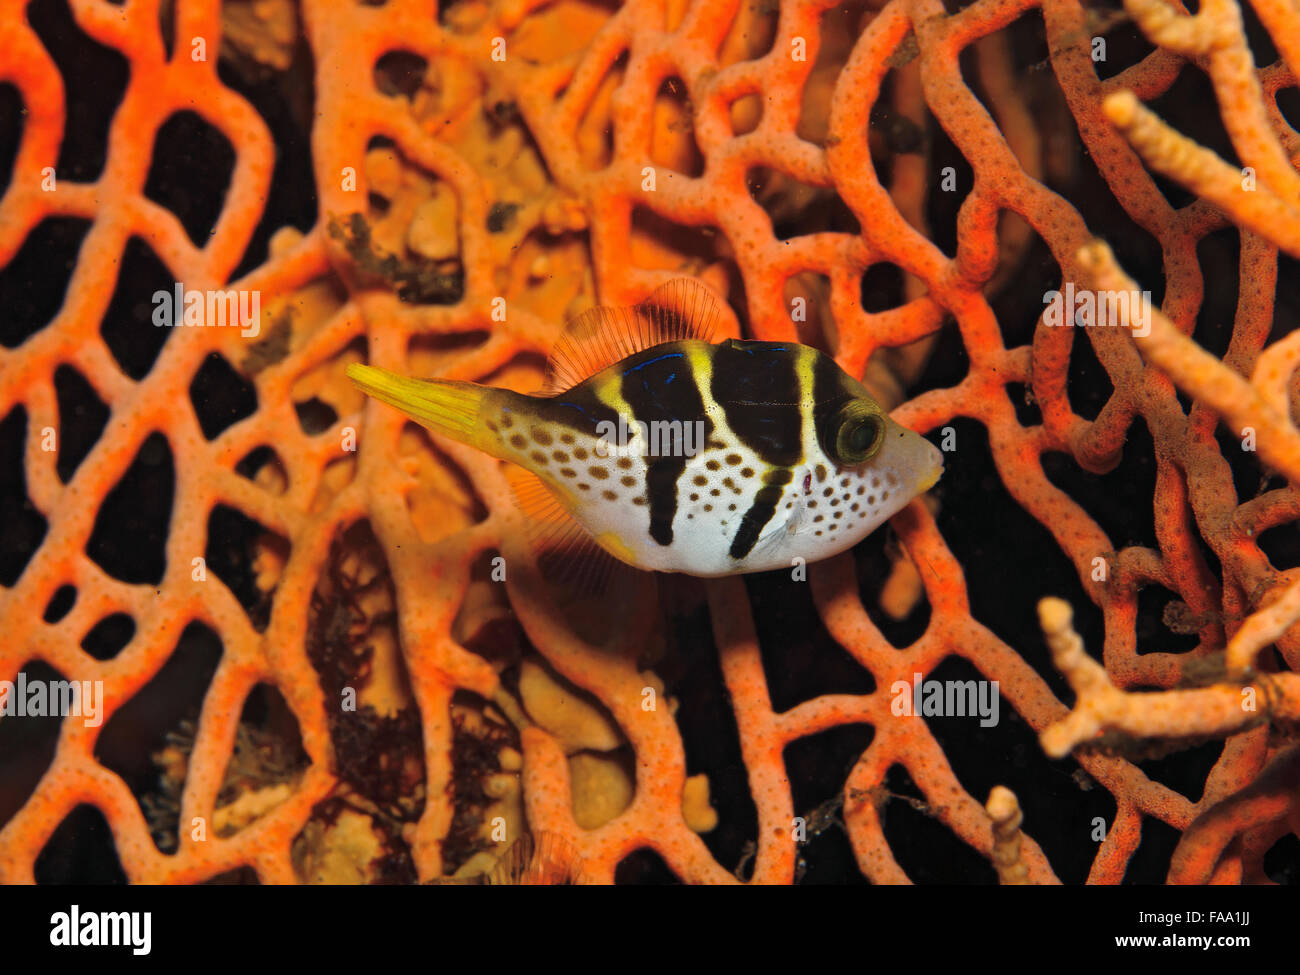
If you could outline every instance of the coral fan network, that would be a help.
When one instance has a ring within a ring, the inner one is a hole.
[[[102,683],[102,724],[64,718],[0,791],[0,881],[37,880],[71,819],[93,809],[114,869],[131,882],[182,883],[253,873],[261,882],[432,880],[494,863],[493,826],[544,837],[577,863],[557,872],[607,884],[654,853],[661,871],[688,883],[788,883],[818,868],[820,837],[842,830],[849,873],[880,883],[956,878],[920,857],[899,823],[912,823],[977,880],[1119,883],[1155,834],[1159,875],[1171,882],[1260,882],[1294,846],[1300,769],[1300,557],[1280,544],[1300,515],[1300,339],[1277,296],[1300,255],[1300,137],[1294,127],[1300,15],[1290,2],[1126,0],[1122,8],[1059,0],[779,2],[631,0],[616,7],[562,0],[117,4],[70,1],[0,4],[1,159],[0,282],[5,290],[0,406],[13,464],[0,593],[0,678]],[[874,391],[903,427],[954,443],[936,508],[916,500],[890,521],[891,543],[835,557],[788,584],[844,682],[790,701],[793,670],[774,668],[765,580],[715,579],[690,612],[722,684],[711,699],[671,673],[672,647],[652,591],[630,593],[613,627],[565,610],[532,583],[525,529],[499,462],[421,431],[349,387],[349,363],[531,390],[564,321],[594,304],[629,305],[683,275],[726,297],[729,335],[815,344]],[[935,721],[895,713],[893,686],[954,675],[996,683],[1002,704],[981,764]],[[1043,291],[1153,294],[1145,329],[1043,323]],[[237,327],[157,327],[151,294],[209,295]],[[806,741],[852,742],[829,793],[803,790]],[[692,724],[726,700],[735,761],[709,764]],[[1143,529],[1101,512],[1118,474],[1141,468],[1152,489],[1127,495]],[[128,733],[178,694],[182,672],[202,677],[156,742]],[[1154,756],[1209,743],[1192,777],[1165,782]],[[983,594],[1022,540],[1033,558],[992,609]],[[1223,132],[1181,133],[1214,97]],[[1013,511],[1025,530],[992,534],[982,511]],[[96,113],[77,58],[104,64]],[[1,714],[2,738],[30,719]]]

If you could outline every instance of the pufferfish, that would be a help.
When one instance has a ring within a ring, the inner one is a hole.
[[[826,559],[854,545],[937,481],[943,469],[941,452],[924,438],[894,421],[864,387],[821,351],[794,342],[710,340],[720,309],[712,292],[689,278],[667,282],[639,305],[625,308],[596,307],[573,321],[551,356],[546,386],[534,396],[463,381],[409,378],[378,368],[353,363],[346,373],[364,392],[396,408],[431,430],[519,466],[512,480],[525,511],[548,526],[541,534],[540,549],[573,553],[596,547],[637,568],[710,577],[756,572]]]

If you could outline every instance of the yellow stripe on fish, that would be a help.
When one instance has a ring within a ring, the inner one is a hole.
[[[360,388],[433,430],[515,464],[536,476],[581,530],[582,539],[639,568],[711,577],[772,569],[826,558],[852,546],[939,479],[943,456],[926,439],[894,422],[868,392],[829,357],[812,348],[789,342],[708,341],[718,299],[692,280],[672,281],[635,308],[596,308],[574,322],[552,356],[548,388],[537,396],[465,382],[411,379],[370,366],[349,365],[347,373]],[[579,535],[553,534],[570,546]]]

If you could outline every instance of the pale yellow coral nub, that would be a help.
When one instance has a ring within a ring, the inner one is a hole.
[[[1122,90],[1106,96],[1102,103],[1105,114],[1115,125],[1122,127],[1130,125],[1139,107],[1139,102],[1136,96],[1130,90]]]
[[[992,789],[985,808],[992,822],[993,843],[992,858],[1001,885],[1025,885],[1029,883],[1028,870],[1021,858],[1021,827],[1023,818],[1017,798],[1010,789],[999,785]]]

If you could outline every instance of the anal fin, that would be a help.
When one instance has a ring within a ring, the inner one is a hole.
[[[583,594],[599,595],[607,591],[615,577],[635,569],[600,546],[588,531],[574,519],[561,501],[540,477],[516,465],[507,464],[505,474],[527,522],[530,543],[543,579],[569,587]]]

